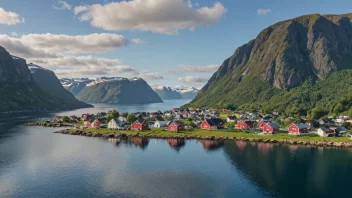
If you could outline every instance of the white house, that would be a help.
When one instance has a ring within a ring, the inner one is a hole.
[[[119,116],[118,120],[123,123],[127,123],[127,118],[125,117]]]
[[[158,128],[167,127],[167,121],[156,121],[154,124],[154,128]]]
[[[124,130],[125,129],[124,125],[123,121],[122,123],[119,119],[112,119],[108,124],[108,129],[113,129],[117,130],[116,129],[120,130]]]
[[[324,127],[320,127],[317,131],[317,134],[322,137],[328,137],[330,135],[334,135],[334,130],[329,129]]]

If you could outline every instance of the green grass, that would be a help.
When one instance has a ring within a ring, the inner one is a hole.
[[[338,138],[328,137],[329,138],[320,137],[315,134],[303,135],[301,136],[289,135],[285,132],[281,132],[275,135],[265,135],[248,132],[239,131],[235,129],[230,131],[226,130],[221,130],[211,131],[198,129],[186,130],[178,133],[166,131],[163,129],[154,129],[143,131],[120,130],[100,129],[85,129],[84,131],[88,132],[111,133],[123,133],[127,135],[134,135],[138,133],[141,135],[145,135],[165,137],[170,137],[191,136],[210,137],[214,136],[217,137],[242,138],[263,139],[286,140],[293,140],[306,142],[309,141],[316,142],[320,141],[339,142],[350,142],[351,140],[347,137],[336,137]]]

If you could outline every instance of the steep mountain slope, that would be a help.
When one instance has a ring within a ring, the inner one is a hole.
[[[232,56],[224,61],[220,68],[210,79],[197,96],[188,106],[192,106],[199,107],[203,106],[214,107],[224,107],[228,106],[246,108],[253,106],[255,102],[266,102],[271,103],[270,101],[274,95],[287,93],[292,91],[291,89],[296,87],[299,89],[308,81],[313,84],[317,81],[324,81],[332,73],[341,70],[352,68],[352,14],[338,15],[322,15],[315,14],[300,17],[275,24],[265,29],[253,40],[238,48]],[[258,104],[257,107],[262,108],[262,104]],[[315,102],[320,101],[316,98]]]
[[[48,93],[57,99],[61,101],[66,104],[76,108],[81,108],[90,106],[78,100],[68,91],[63,87],[60,81],[56,76],[55,73],[50,70],[46,69],[43,68],[37,65],[30,63],[28,66],[31,72],[34,82],[44,91]]]
[[[91,106],[78,101],[78,105],[73,103],[67,103],[67,101],[62,98],[58,98],[47,92],[37,85],[24,59],[16,57],[12,57],[4,48],[0,46],[0,112],[29,111],[54,111],[65,110],[83,107],[87,107]]]
[[[137,78],[132,79],[122,78],[115,78],[112,80],[104,80],[101,82],[95,81],[85,87],[77,96],[77,98],[85,102],[90,103],[101,103],[124,104],[138,104],[159,103],[163,102],[161,98],[158,95],[143,79]]]

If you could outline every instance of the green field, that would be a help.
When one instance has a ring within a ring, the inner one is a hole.
[[[141,135],[153,136],[164,137],[180,137],[186,136],[191,137],[189,136],[196,137],[226,137],[233,138],[231,137],[240,138],[265,139],[284,140],[289,140],[302,141],[306,142],[309,141],[316,142],[320,141],[337,142],[350,142],[351,140],[347,137],[328,137],[324,138],[319,136],[315,134],[304,135],[300,136],[288,135],[287,132],[281,132],[275,135],[266,135],[258,134],[251,132],[247,132],[235,130],[226,130],[209,131],[205,130],[197,129],[186,130],[178,133],[166,131],[163,129],[154,129],[143,131],[120,130],[100,129],[86,129],[83,131],[88,132],[111,133],[118,133],[122,134],[123,133],[127,135],[134,135],[138,133]]]

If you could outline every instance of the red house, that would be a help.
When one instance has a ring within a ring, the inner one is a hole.
[[[307,133],[310,126],[307,124],[299,124],[295,123],[293,124],[288,128],[289,134],[298,134],[300,135],[302,133]]]
[[[131,129],[134,130],[145,130],[149,129],[148,123],[147,120],[140,118],[138,119],[132,124],[131,125]]]
[[[55,117],[52,121],[54,123],[61,123],[62,121],[63,120],[59,117]]]
[[[86,127],[91,128],[92,126],[92,122],[88,121],[85,121],[84,123],[84,127]]]
[[[211,119],[206,119],[202,122],[201,127],[201,129],[214,130],[215,130],[219,129],[224,128],[224,123],[221,119],[217,118],[209,118]]]
[[[272,134],[273,133],[278,133],[280,128],[280,125],[278,123],[272,122],[274,123],[266,123],[263,127],[263,132],[266,133]]]
[[[168,129],[168,131],[177,132],[184,130],[184,126],[183,122],[182,122],[178,120],[174,121],[173,121],[169,124]]]
[[[268,122],[266,122],[263,120],[259,122],[257,126],[258,129],[263,129],[264,125]]]
[[[239,129],[253,129],[254,127],[254,123],[255,122],[251,121],[240,120],[239,122],[238,120],[237,127]]]
[[[94,128],[99,128],[101,124],[101,122],[100,121],[96,119],[97,120],[95,120],[91,123],[91,127]]]

